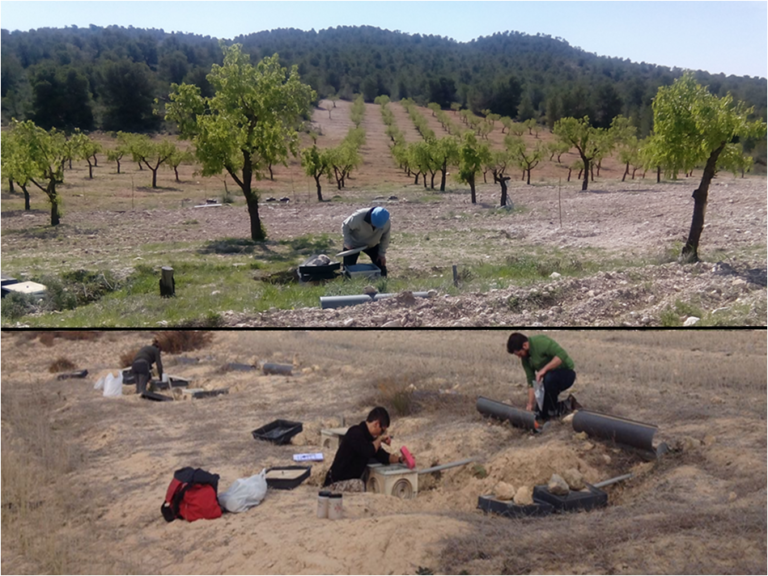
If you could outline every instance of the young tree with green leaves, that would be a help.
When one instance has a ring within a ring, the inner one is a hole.
[[[87,161],[89,168],[89,179],[93,179],[93,168],[95,165],[94,158],[96,154],[102,151],[102,145],[94,141],[87,135],[76,129],[70,140],[74,158]]]
[[[523,171],[523,179],[527,178],[526,183],[530,186],[530,180],[531,172],[540,162],[544,156],[545,150],[544,146],[540,142],[530,150],[523,139],[510,135],[505,138],[505,144],[511,157]]]
[[[511,177],[507,175],[507,171],[512,163],[512,159],[508,150],[499,150],[493,152],[491,156],[491,168],[495,183],[499,183],[501,189],[500,206],[502,207],[507,206],[508,198],[508,188],[507,183]]]
[[[553,133],[561,140],[578,151],[584,167],[584,177],[582,185],[582,191],[587,190],[589,178],[591,162],[603,153],[604,148],[608,143],[604,129],[592,127],[587,116],[580,119],[570,117],[561,119],[554,124]]]
[[[323,175],[329,176],[330,167],[328,156],[324,151],[319,150],[315,144],[310,148],[305,148],[301,154],[301,163],[306,175],[313,177],[315,181],[316,185],[318,201],[323,202],[321,183],[320,180]]]
[[[182,164],[191,164],[194,160],[194,153],[190,150],[176,147],[175,151],[168,157],[167,163],[169,168],[173,169],[175,177],[175,182],[179,183],[181,182],[178,170]]]
[[[136,135],[119,131],[115,136],[117,144],[114,148],[107,149],[107,160],[116,162],[117,170],[117,174],[121,174],[121,160],[124,156],[129,155],[133,156],[132,151],[131,140]],[[133,160],[138,161],[138,158]]]
[[[459,162],[459,142],[454,136],[446,136],[436,141],[435,146],[434,155],[438,162],[441,175],[440,191],[443,192],[445,191],[446,180],[449,166],[457,165]]]
[[[476,204],[475,175],[482,169],[483,161],[480,151],[480,147],[474,132],[469,131],[464,134],[459,151],[459,181],[466,183],[470,186],[471,198],[471,203]]]
[[[258,193],[253,187],[253,178],[262,178],[262,171],[275,156],[275,151],[286,149],[295,155],[298,151],[297,127],[301,119],[309,114],[312,101],[316,98],[315,91],[300,81],[297,65],[292,68],[289,75],[280,65],[278,54],[263,59],[254,67],[239,44],[228,47],[221,43],[225,61],[222,66],[214,64],[207,79],[216,92],[212,98],[202,98],[198,87],[184,84],[172,86],[171,101],[166,108],[166,117],[178,125],[183,138],[192,140],[204,176],[214,175],[226,170],[241,189],[246,200],[250,217],[251,236],[254,241],[267,238],[258,211]]]
[[[31,121],[19,122],[14,120],[11,129],[17,151],[27,156],[27,160],[14,167],[21,181],[28,180],[40,189],[45,192],[51,204],[51,227],[60,224],[61,212],[60,206],[61,200],[55,187],[64,181],[63,167],[69,153],[66,139],[64,134],[54,129],[47,131],[37,126]]]
[[[33,158],[26,145],[12,129],[3,136],[2,146],[0,147],[1,163],[0,171],[2,171],[3,176],[8,179],[11,185],[11,192],[14,192],[13,187],[14,182],[19,185],[23,193],[25,202],[25,211],[31,210],[30,195],[27,187],[29,186],[31,176],[34,172]]]
[[[171,158],[177,152],[177,148],[174,142],[167,140],[156,142],[152,140],[146,135],[137,135],[131,141],[131,152],[135,159],[142,163],[152,171],[152,188],[157,188],[157,173],[160,166]]]
[[[693,192],[694,208],[689,235],[681,253],[681,260],[689,262],[699,261],[698,248],[704,225],[710,183],[716,174],[720,157],[723,153],[735,154],[727,151],[737,138],[764,138],[766,133],[766,123],[758,120],[750,120],[753,110],[741,102],[735,103],[730,94],[720,98],[712,94],[695,80],[693,73],[688,71],[670,86],[661,86],[653,102],[654,129],[649,146],[653,158],[668,171],[677,172],[704,163],[704,171],[698,188]]]

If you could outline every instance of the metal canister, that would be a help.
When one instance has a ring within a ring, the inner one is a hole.
[[[343,512],[343,503],[342,494],[338,493],[332,493],[329,498],[328,518],[333,520],[342,518]]]
[[[318,493],[317,508],[317,518],[328,518],[329,512],[329,499],[331,495],[330,491],[323,490]]]

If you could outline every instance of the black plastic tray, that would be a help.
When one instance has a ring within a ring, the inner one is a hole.
[[[134,384],[136,383],[135,376],[132,371],[132,369],[128,368],[129,369],[125,369],[122,371],[123,377],[123,384]]]
[[[269,441],[279,445],[288,444],[291,438],[299,433],[303,431],[303,423],[279,419],[253,431],[252,434],[255,439]]]
[[[205,398],[228,394],[228,388],[219,389],[204,391],[206,390],[192,393],[192,397],[195,399]]]
[[[279,467],[274,467],[267,469],[267,473],[274,470],[303,470],[306,471],[295,479],[271,479],[267,478],[267,485],[275,489],[290,490],[298,486],[310,476],[311,470],[311,466],[283,466]]]
[[[545,502],[551,504],[558,511],[575,511],[582,510],[586,511],[601,507],[607,506],[608,502],[608,498],[607,493],[588,485],[587,490],[577,491],[570,491],[567,496],[561,496],[553,494],[549,491],[546,485],[534,486],[533,496],[535,500]]]
[[[518,505],[511,502],[500,501],[489,495],[478,497],[478,508],[486,512],[491,512],[502,516],[514,518],[529,517],[539,517],[548,515],[554,512],[554,507],[550,504],[546,502],[535,502],[531,505]]]
[[[159,394],[154,392],[146,391],[141,394],[141,397],[149,400],[158,401],[171,401],[175,400],[172,397]]]
[[[164,382],[160,380],[152,380],[152,385],[154,389],[159,390],[166,390],[173,387],[188,387],[189,382],[183,379],[170,377],[168,382]]]

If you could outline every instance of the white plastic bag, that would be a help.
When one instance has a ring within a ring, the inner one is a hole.
[[[106,378],[102,377],[95,383],[94,388],[94,390],[102,390],[104,389],[104,385],[105,379]]]
[[[118,375],[116,379],[120,386],[121,388],[123,384],[123,374],[122,370],[118,370]]]
[[[122,385],[121,381],[114,377],[111,372],[106,376],[104,384],[104,390],[103,395],[106,397],[118,397],[122,395]]]
[[[537,381],[534,382],[534,393],[537,404],[539,408],[539,412],[543,410],[543,405],[545,393],[543,382]]]
[[[235,513],[245,511],[252,507],[258,505],[265,497],[267,492],[266,471],[264,468],[259,474],[247,478],[243,478],[235,480],[228,490],[218,495],[219,503],[224,510]]]

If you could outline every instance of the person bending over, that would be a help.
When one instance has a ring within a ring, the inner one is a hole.
[[[372,263],[380,268],[382,277],[387,277],[386,258],[386,252],[390,239],[390,229],[391,225],[388,211],[380,206],[372,208],[365,208],[358,210],[343,221],[342,228],[344,251],[359,248],[371,258]],[[344,266],[350,266],[356,264],[360,253],[344,256]]]
[[[151,377],[151,365],[157,363],[158,378],[162,380],[163,372],[163,368],[161,360],[161,346],[158,339],[154,338],[151,345],[142,347],[136,354],[133,361],[132,369],[136,382],[136,393],[140,394],[147,390],[147,385]]]

